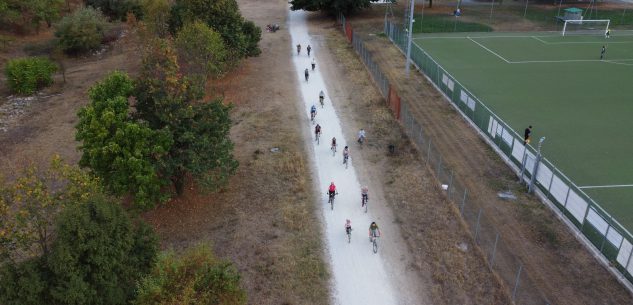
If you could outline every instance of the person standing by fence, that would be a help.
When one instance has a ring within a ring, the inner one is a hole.
[[[525,145],[530,143],[530,139],[532,127],[533,126],[529,125],[528,128],[525,129],[524,134],[524,140],[523,144]]]

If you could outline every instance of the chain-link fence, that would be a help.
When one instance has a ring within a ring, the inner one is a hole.
[[[429,1],[416,1],[418,4],[415,9],[414,33],[425,32],[471,32],[496,31],[561,31],[565,19],[581,19],[586,20],[607,19],[611,21],[610,27],[617,30],[633,30],[633,4],[623,1],[600,1],[590,0],[585,2],[571,1],[556,1],[504,0],[486,0],[464,1],[459,0],[455,1],[433,1],[431,6]],[[403,22],[407,24],[408,14]]]
[[[521,178],[538,188],[569,220],[595,247],[603,256],[615,266],[628,281],[633,283],[633,235],[627,230],[580,188],[549,161],[541,157],[538,151],[529,145],[524,145],[523,138],[441,66],[427,53],[416,45],[412,45],[411,54],[412,61],[455,106],[474,124],[515,167],[521,174]],[[386,21],[385,32],[396,46],[404,53],[406,49],[407,41],[406,32],[394,24]]]
[[[473,235],[474,240],[485,255],[490,269],[496,273],[505,283],[509,287],[512,300],[518,305],[545,305],[550,303],[536,287],[530,279],[520,260],[515,256],[501,238],[495,227],[477,203],[468,197],[468,191],[463,185],[459,177],[454,176],[452,171],[442,160],[442,155],[433,144],[432,139],[411,112],[407,102],[399,98],[391,86],[388,79],[381,71],[377,63],[373,61],[371,52],[365,47],[361,38],[353,33],[350,25],[346,21],[343,15],[338,20],[357,53],[370,72],[374,81],[379,88],[396,117],[400,120],[407,134],[427,161],[429,166],[435,173],[450,200],[456,205]]]

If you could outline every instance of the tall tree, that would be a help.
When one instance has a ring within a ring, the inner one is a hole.
[[[236,0],[176,0],[175,4],[172,8],[170,23],[172,34],[176,34],[183,25],[199,20],[205,23],[221,35],[228,49],[236,59],[259,55],[261,52],[257,44],[261,39],[261,29],[257,27],[250,21],[245,20],[241,15]]]
[[[150,47],[144,58],[142,71],[136,85],[136,112],[139,119],[149,122],[151,129],[169,132],[174,142],[169,151],[160,161],[162,176],[170,179],[177,193],[182,194],[186,176],[190,175],[208,189],[212,190],[224,185],[239,165],[232,155],[233,145],[229,137],[231,121],[229,115],[230,107],[223,104],[221,99],[201,103],[202,89],[180,75],[176,53],[169,40],[159,40],[154,47]]]
[[[134,195],[135,203],[140,207],[145,208],[153,206],[156,202],[164,200],[168,197],[161,193],[161,189],[165,184],[161,178],[157,162],[171,148],[172,140],[169,134],[160,130],[152,130],[146,122],[136,120],[130,116],[130,107],[128,100],[133,90],[134,83],[126,74],[119,72],[113,72],[102,81],[94,85],[89,91],[90,103],[79,111],[78,115],[80,120],[76,127],[76,139],[83,142],[79,149],[83,152],[79,165],[89,168],[102,179],[108,190],[118,195],[130,193]]]
[[[292,10],[320,11],[324,11],[329,13],[336,14],[341,13],[346,14],[353,13],[370,6],[371,0],[293,0],[290,1]]]

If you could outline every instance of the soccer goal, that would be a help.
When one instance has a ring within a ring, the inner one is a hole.
[[[606,19],[604,20],[565,20],[564,26],[562,32],[562,36],[571,35],[604,35],[609,28],[610,20]]]

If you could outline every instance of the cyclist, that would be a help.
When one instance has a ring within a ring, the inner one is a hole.
[[[297,54],[299,55],[300,54],[301,46],[300,44],[297,44],[296,48],[297,50]]]
[[[372,239],[372,238],[376,238],[381,236],[381,234],[378,225],[377,226],[376,222],[372,222],[369,227],[369,239],[371,243]]]
[[[336,192],[336,187],[334,183],[335,182],[331,182],[331,183],[328,189],[328,193],[330,198],[333,198],[335,196]]]
[[[368,188],[367,186],[363,186],[361,189],[362,201],[361,207],[363,207],[366,203],[368,200]]]
[[[306,82],[307,80],[308,82],[309,75],[309,71],[307,67],[304,72]]]
[[[351,223],[352,222],[348,219],[346,219],[345,227],[346,233],[346,234],[350,234],[352,230]]]
[[[337,142],[336,144],[336,139],[337,138],[333,137],[331,143],[331,148],[333,152],[336,152]]]
[[[310,45],[308,45],[306,49],[307,51],[308,56],[310,56],[311,49],[312,49]]]
[[[325,97],[323,90],[321,90],[319,94],[319,99],[320,103],[322,106],[323,108],[324,104],[324,95]]]
[[[312,105],[310,113],[311,115],[311,121],[314,121],[314,119],[316,115],[317,110],[315,105]]]
[[[312,58],[311,67],[312,67],[312,71],[316,70],[315,69],[316,64],[315,59],[316,58]]]
[[[365,131],[362,127],[358,133],[358,140],[357,140],[361,145],[364,142],[365,138]]]
[[[315,127],[315,134],[317,141],[318,139],[321,134],[321,127],[318,123]]]
[[[343,153],[344,161],[343,159],[343,164],[347,163],[349,156],[349,147],[347,146],[345,146]]]

